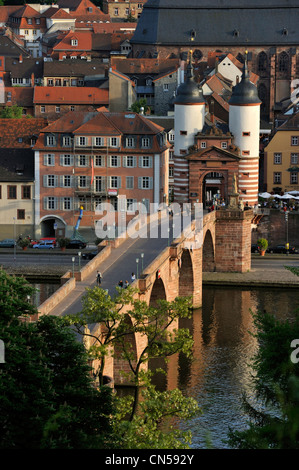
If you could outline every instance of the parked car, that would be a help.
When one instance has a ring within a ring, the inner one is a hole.
[[[251,253],[259,253],[259,248],[257,244],[252,244],[251,247]]]
[[[288,251],[285,246],[286,245],[276,245],[276,246],[268,248],[267,251],[269,253],[279,253],[284,254],[288,253],[293,254],[298,253],[298,249],[297,251],[294,246],[290,246]]]
[[[13,239],[5,239],[1,241],[0,242],[0,248],[11,248],[15,246],[15,240]]]
[[[55,246],[53,241],[49,240],[50,241],[40,241],[40,242],[33,245],[33,249],[54,249]]]
[[[86,243],[83,242],[79,240],[70,240],[70,241],[66,246],[67,249],[72,249],[70,248],[77,249],[82,249],[86,248]]]
[[[82,256],[83,259],[87,259],[90,260],[94,258],[98,253],[98,251],[96,250],[91,252],[85,253],[83,253]]]
[[[54,237],[44,237],[40,239],[39,242],[49,241],[53,242],[54,246],[56,246],[57,239]]]

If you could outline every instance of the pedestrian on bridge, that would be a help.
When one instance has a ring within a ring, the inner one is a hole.
[[[135,274],[133,273],[132,272],[131,278],[131,282],[134,282],[136,278]]]
[[[123,282],[121,279],[118,284],[119,287],[122,288],[123,288]]]
[[[102,277],[101,273],[98,271],[97,272],[97,278],[96,276],[97,284],[100,285],[101,285]]]

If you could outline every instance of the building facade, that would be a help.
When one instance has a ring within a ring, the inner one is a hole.
[[[164,130],[138,114],[132,113],[80,112],[82,113],[69,113],[43,130],[35,146],[35,188],[36,196],[35,221],[36,231],[42,236],[72,236],[79,214],[79,208],[83,207],[83,215],[80,225],[80,231],[87,240],[95,240],[95,226],[101,224],[102,214],[97,214],[96,210],[101,204],[109,203],[117,226],[134,218],[139,203],[149,212],[151,203],[157,204],[167,202],[168,188],[168,144]]]
[[[275,133],[269,143],[265,148],[264,161],[264,180],[265,182],[263,190],[272,193],[278,193],[299,190],[298,174],[299,170],[299,113],[290,116],[290,117],[286,122],[276,129]]]

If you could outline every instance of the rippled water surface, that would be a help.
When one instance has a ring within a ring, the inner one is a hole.
[[[292,315],[295,309],[299,307],[299,296],[295,289],[258,289],[254,290],[232,289],[228,288],[222,289],[205,288],[203,294],[203,308],[194,311],[193,319],[180,325],[188,328],[192,331],[195,344],[193,360],[187,360],[182,357],[174,358],[169,362],[167,380],[159,376],[157,388],[178,387],[187,395],[196,398],[203,413],[198,417],[188,422],[184,429],[191,429],[193,436],[192,448],[211,448],[222,449],[230,447],[225,441],[229,427],[240,429],[245,427],[247,418],[241,408],[241,402],[243,391],[254,401],[251,383],[251,370],[249,363],[258,346],[255,338],[249,333],[254,331],[253,319],[250,312],[265,311],[272,312],[279,318],[286,318]]]

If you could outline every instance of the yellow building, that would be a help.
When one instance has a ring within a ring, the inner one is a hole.
[[[270,192],[274,191],[274,192],[278,193],[282,191],[286,192],[295,190],[299,190],[298,180],[299,164],[299,113],[292,115],[286,122],[276,129],[275,133],[271,140],[265,149],[264,166],[264,190]]]
[[[109,15],[112,21],[121,21],[126,20],[129,16],[133,17],[137,20],[140,16],[143,8],[143,6],[146,2],[146,0],[103,0],[103,12]]]

